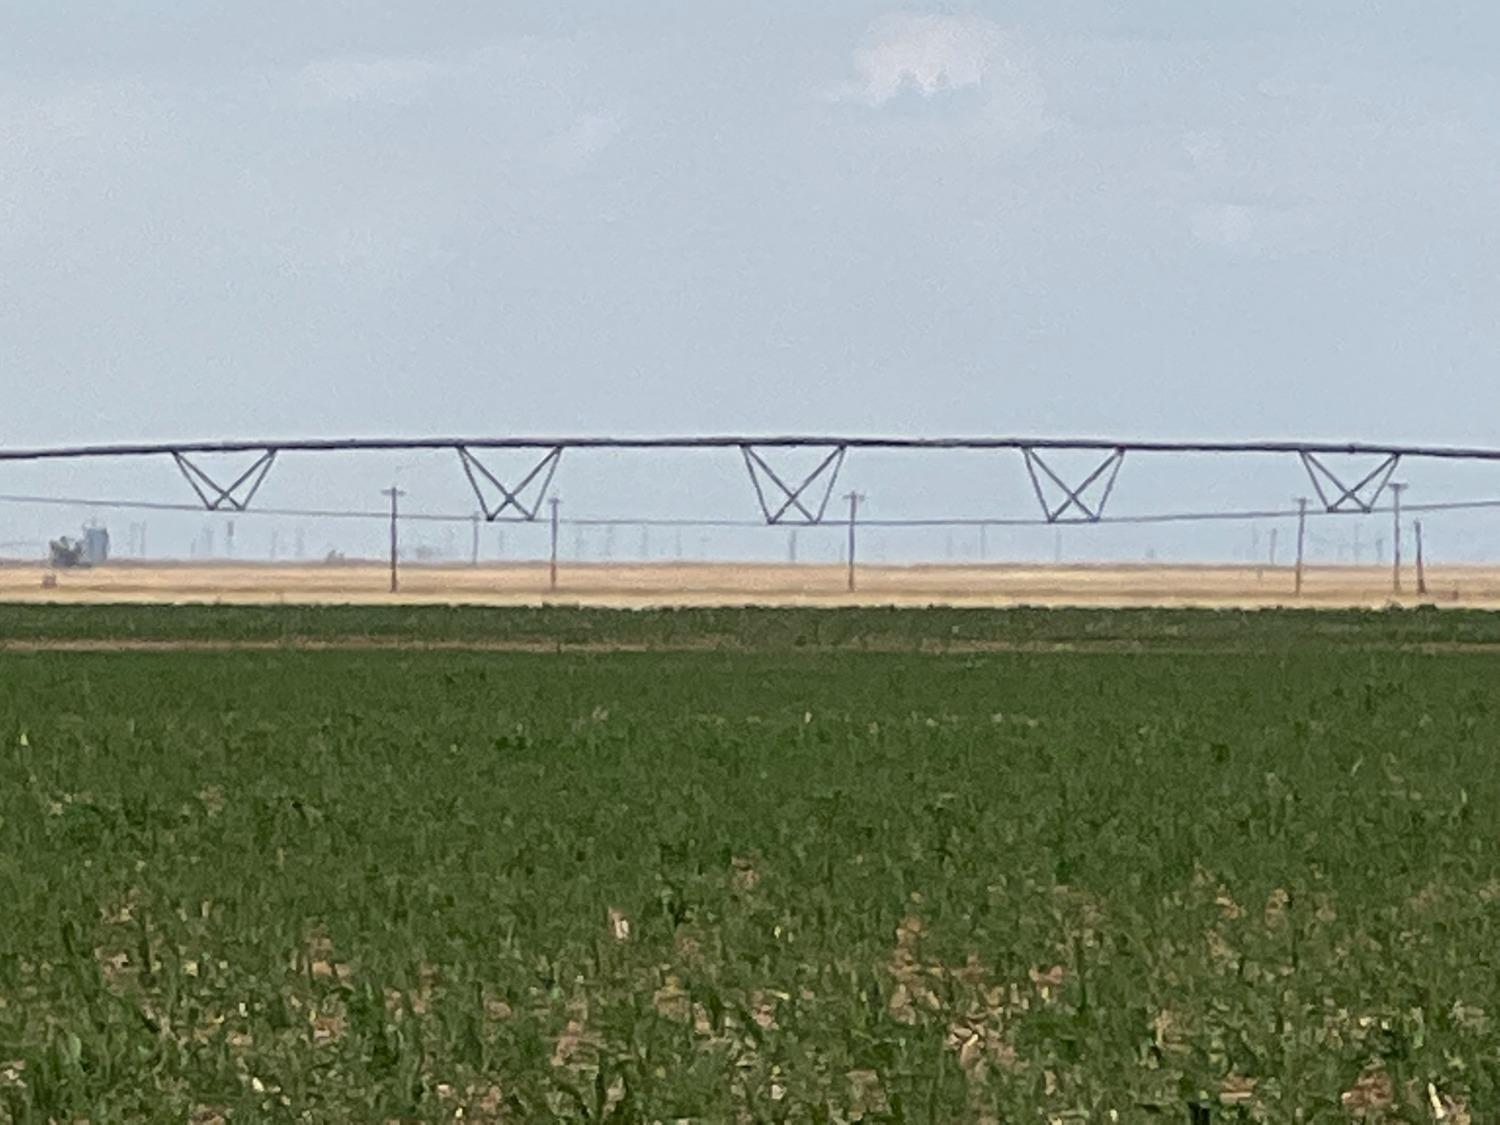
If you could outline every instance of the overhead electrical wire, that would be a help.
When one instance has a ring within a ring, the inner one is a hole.
[[[1225,511],[1183,511],[1102,516],[1096,520],[1052,521],[1037,517],[969,517],[857,520],[860,527],[877,529],[995,527],[1023,528],[1109,526],[1204,522],[1237,522],[1297,519],[1301,514],[1299,508]],[[0,504],[26,505],[165,512],[212,516],[389,521],[389,510],[270,508],[206,511],[201,505],[173,502],[87,497],[0,494]],[[847,528],[846,520],[831,518],[815,523],[787,521],[774,524],[752,519],[631,517],[564,517],[557,522],[564,527],[652,527],[768,529]],[[1427,513],[1500,508],[1500,498],[1401,504],[1402,513]],[[485,521],[476,514],[401,511],[400,521],[466,524]],[[1331,512],[1321,508],[1308,508],[1307,517],[1391,514],[1393,508],[1388,506],[1362,511]],[[546,518],[531,520],[489,520],[495,526],[547,525]]]

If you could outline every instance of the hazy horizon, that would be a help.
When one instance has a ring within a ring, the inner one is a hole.
[[[575,3],[425,6],[402,0],[365,12],[331,0],[190,8],[157,0],[90,12],[22,0],[0,10],[0,443],[8,447],[143,440],[362,435],[810,433],[1319,440],[1494,445],[1500,297],[1500,82],[1490,58],[1500,10],[1477,2],[1302,5],[1064,0],[898,6],[853,0],[763,10],[658,2],[616,10]],[[754,517],[754,496],[735,462],[571,458],[555,483],[574,516]],[[1015,459],[902,464],[852,456],[839,483],[868,494],[870,518],[1024,516],[1036,511]],[[474,503],[453,461],[284,459],[256,502],[280,508],[375,508],[393,476],[410,481],[413,510],[462,512]],[[1292,463],[1126,464],[1110,510],[1283,509],[1309,485]],[[193,499],[169,463],[0,468],[0,494],[167,501]],[[1234,558],[1266,527],[1069,530],[1080,556]],[[0,544],[43,542],[98,514],[123,533],[136,516],[83,505],[48,509],[0,501]],[[1485,472],[1406,465],[1415,502],[1500,496]],[[1500,546],[1500,523],[1478,514],[1433,521],[1450,555],[1481,557]],[[209,517],[153,516],[160,550],[186,555]],[[303,536],[364,551],[381,529],[306,522]],[[1047,530],[997,539],[993,550],[1046,558],[1054,546]],[[772,531],[718,549],[774,554]],[[243,546],[267,551],[273,517],[261,516]],[[943,535],[896,550],[943,555]]]

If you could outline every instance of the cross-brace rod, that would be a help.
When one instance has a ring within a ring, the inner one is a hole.
[[[785,522],[788,513],[795,508],[801,516],[792,521],[811,525],[822,523],[847,451],[847,445],[836,445],[796,487],[792,487],[773,469],[753,446],[744,443],[740,448],[763,515],[768,525],[776,525]],[[821,498],[813,510],[802,500],[811,486],[826,473],[827,479]],[[761,477],[762,472],[779,490],[784,498],[773,511],[773,500],[767,496]]]
[[[1023,458],[1036,496],[1047,523],[1072,522],[1096,523],[1101,519],[1124,459],[1126,449],[1117,447],[1076,487],[1069,486],[1033,448],[1022,447]],[[1065,494],[1065,499],[1056,506],[1049,505],[1038,469]],[[1102,477],[1104,478],[1104,489],[1096,505],[1091,506],[1084,498],[1084,493]],[[1066,512],[1075,507],[1080,516],[1065,519]]]
[[[563,450],[560,446],[551,448],[514,489],[507,487],[464,444],[456,447],[466,476],[479,502],[487,522],[508,521],[531,522],[537,519],[558,466]],[[499,503],[492,506],[485,497],[480,477],[489,482],[502,495]],[[522,494],[538,477],[542,478],[534,502],[529,507],[522,499]]]
[[[181,451],[170,451],[176,465],[208,511],[228,510],[245,511],[266,477],[277,455],[276,449],[267,449],[227,487],[222,486],[202,468]],[[248,484],[243,496],[236,496],[237,491]]]
[[[1366,514],[1371,513],[1388,485],[1401,459],[1401,453],[1391,452],[1369,472],[1352,485],[1347,485],[1314,452],[1302,451],[1300,458],[1326,511],[1330,513],[1356,511]],[[1337,496],[1331,498],[1324,485],[1325,480],[1337,490]],[[1374,488],[1366,497],[1359,494],[1373,483]]]

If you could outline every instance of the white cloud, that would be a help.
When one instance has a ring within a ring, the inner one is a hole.
[[[1040,84],[1012,37],[991,21],[975,16],[953,16],[898,12],[875,21],[852,59],[857,78],[834,87],[833,98],[880,107],[910,90],[927,99],[963,89],[1013,89],[1019,82],[1039,93]]]
[[[893,14],[875,22],[864,45],[856,51],[854,61],[860,79],[855,90],[873,105],[883,104],[910,87],[928,98],[944,91],[982,85],[986,73],[1003,48],[1003,35],[995,25],[981,18],[907,14]]]

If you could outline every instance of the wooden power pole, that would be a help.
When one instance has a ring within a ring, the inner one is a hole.
[[[1393,482],[1390,486],[1393,496],[1393,561],[1392,588],[1394,593],[1400,593],[1402,589],[1401,562],[1401,495],[1408,486],[1404,483]]]
[[[1417,591],[1419,595],[1427,595],[1427,586],[1425,578],[1425,569],[1423,543],[1422,522],[1419,520],[1414,522],[1415,544],[1416,553],[1415,558],[1417,582]]]
[[[382,491],[390,500],[389,535],[389,549],[390,593],[395,594],[399,589],[398,566],[398,499],[406,493],[394,485],[390,488]]]
[[[558,588],[558,548],[560,499],[553,498],[549,500],[550,514],[550,550],[549,573],[549,590],[555,592]]]
[[[1300,597],[1303,587],[1304,567],[1305,536],[1308,501],[1305,497],[1298,500],[1299,507],[1295,570],[1295,594]]]
[[[856,534],[858,507],[860,502],[866,498],[858,493],[852,491],[845,496],[849,503],[848,532],[848,555],[847,588],[852,594],[856,589]]]

